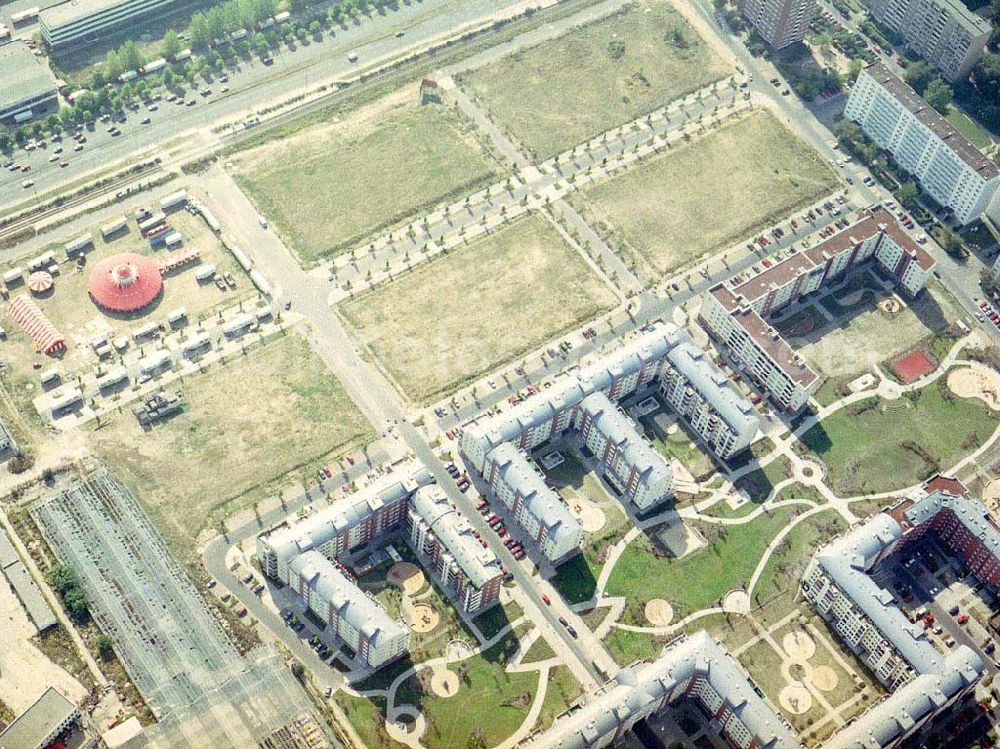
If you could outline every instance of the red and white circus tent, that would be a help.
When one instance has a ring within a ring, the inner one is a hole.
[[[65,340],[63,336],[30,298],[24,295],[19,295],[9,304],[9,312],[12,317],[43,353],[50,355],[65,348]]]

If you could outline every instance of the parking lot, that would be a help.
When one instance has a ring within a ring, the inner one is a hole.
[[[922,623],[930,639],[945,653],[959,645],[966,645],[979,655],[987,665],[987,670],[992,673],[1000,672],[1000,659],[995,651],[995,630],[989,625],[990,618],[1000,607],[996,597],[972,575],[968,574],[959,560],[947,554],[933,536],[925,537],[904,547],[883,562],[874,575],[875,580],[893,592],[902,609],[913,621]]]

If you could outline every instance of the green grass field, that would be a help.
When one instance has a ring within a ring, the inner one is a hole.
[[[185,380],[180,385],[186,396],[186,410],[144,433],[129,411],[116,416],[88,436],[94,451],[149,507],[165,535],[181,550],[192,555],[199,532],[240,509],[249,507],[292,480],[288,473],[311,475],[320,462],[352,450],[371,437],[371,428],[340,385],[302,338],[290,334],[220,368]]]
[[[955,107],[951,107],[945,118],[978,149],[986,149],[993,142],[988,133],[976,122]]]
[[[459,83],[485,106],[490,116],[525,146],[537,160],[543,160],[721,78],[731,71],[669,3],[659,0],[633,2],[608,17],[573,30],[558,38],[517,53],[460,77]]]
[[[627,596],[630,603],[641,606],[653,598],[664,598],[673,606],[675,621],[693,612],[716,605],[727,592],[749,581],[766,547],[792,516],[789,510],[783,509],[759,517],[748,523],[726,527],[725,533],[708,546],[679,559],[657,557],[653,554],[652,543],[647,536],[642,536],[631,543],[622,554],[609,578],[606,590],[607,596]]]
[[[397,702],[417,705],[428,721],[428,728],[420,742],[429,749],[450,749],[467,746],[473,733],[481,733],[487,747],[495,746],[513,733],[526,718],[537,690],[538,674],[534,672],[509,673],[504,670],[504,664],[517,650],[518,638],[513,632],[482,653],[450,667],[460,675],[460,687],[455,695],[445,698],[435,696],[428,688],[417,686],[413,677],[401,685],[396,694]],[[428,679],[430,671],[425,669]],[[528,700],[519,699],[526,695]]]
[[[616,300],[612,292],[542,216],[531,214],[447,254],[417,267],[413,272],[340,304],[340,311],[399,386],[414,401],[429,401],[523,354],[548,339],[614,306]]]
[[[917,484],[936,470],[947,471],[959,460],[989,438],[1000,423],[981,400],[955,397],[948,401],[943,398],[936,382],[922,389],[914,402],[907,398],[886,402],[874,398],[861,403],[873,403],[873,408],[852,417],[844,408],[826,418],[802,436],[802,443],[822,459],[827,468],[828,483],[840,494],[857,494],[887,491]],[[912,450],[904,446],[903,442],[918,445],[937,463],[936,468]]]
[[[823,544],[837,534],[847,529],[847,522],[832,508],[808,518],[797,524],[785,537],[768,560],[753,592],[755,598],[764,601],[777,594],[790,591],[794,592],[809,560]]]
[[[322,125],[265,145],[234,158],[230,167],[238,184],[307,266],[362,242],[367,237],[468,192],[472,192],[497,178],[497,165],[479,141],[473,127],[450,106],[415,104],[416,92],[400,104],[398,96],[360,111],[342,122]]]
[[[629,265],[634,265],[642,277],[652,282],[742,238],[835,190],[838,178],[818,154],[781,125],[769,112],[760,111],[734,119],[685,143],[681,143],[623,173],[582,191],[572,201],[593,224],[603,229]]]

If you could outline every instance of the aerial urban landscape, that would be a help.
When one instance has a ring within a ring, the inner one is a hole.
[[[1000,741],[1000,0],[0,0],[0,749],[796,749],[983,749]]]

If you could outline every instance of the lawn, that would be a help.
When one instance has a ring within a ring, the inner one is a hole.
[[[486,640],[492,639],[503,629],[524,615],[520,605],[515,602],[511,602],[506,605],[498,604],[478,616],[473,620],[476,627]]]
[[[517,357],[554,336],[613,307],[616,301],[612,292],[542,216],[533,213],[469,244],[417,267],[414,271],[341,304],[339,310],[401,389],[415,401],[429,401]]]
[[[333,123],[327,123],[261,146],[236,158],[229,164],[237,182],[263,214],[272,220],[284,240],[307,266],[362,242],[366,237],[482,186],[497,178],[497,164],[480,142],[472,126],[451,107],[437,104],[419,105],[414,85]]]
[[[402,749],[404,745],[397,742],[389,736],[385,729],[386,706],[384,697],[372,697],[354,696],[343,691],[339,691],[333,696],[350,723],[369,749]]]
[[[680,559],[674,559],[655,555],[653,542],[645,535],[636,539],[623,552],[608,580],[606,596],[627,596],[630,602],[640,607],[653,598],[663,598],[673,605],[675,620],[679,620],[696,611],[718,605],[726,593],[748,582],[768,544],[793,516],[791,510],[783,509],[760,516],[752,521],[740,525],[711,527],[699,526],[699,530],[710,540],[709,545]]]
[[[730,120],[691,141],[679,144],[625,172],[585,189],[573,201],[593,224],[597,225],[645,279],[656,280],[746,236],[827,194],[838,186],[837,177],[823,159],[764,110]]]
[[[660,411],[639,419],[646,435],[659,453],[668,459],[676,459],[689,471],[696,480],[701,480],[706,478],[715,470],[715,466],[708,454],[693,440],[686,425],[678,418],[677,429],[670,435],[656,425],[654,418]]]
[[[819,548],[836,535],[847,529],[847,523],[840,515],[832,509],[813,515],[794,526],[783,539],[769,559],[764,568],[753,592],[754,598],[759,601],[765,601],[778,594],[789,591],[794,592],[797,588],[799,580],[809,561]]]
[[[654,659],[662,650],[662,645],[657,642],[654,636],[643,633],[630,631],[612,627],[604,641],[605,646],[615,662],[622,666],[627,665],[637,660]]]
[[[539,162],[719,79],[732,72],[670,4],[662,0],[648,0],[629,3],[610,16],[575,29],[558,38],[518,52],[458,78],[461,85],[486,108],[490,116],[521,143]]]
[[[987,148],[991,145],[992,140],[987,132],[973,120],[952,105],[945,119],[951,124],[977,148],[982,150]]]
[[[535,726],[535,730],[544,730],[551,726],[556,717],[572,704],[580,695],[582,690],[579,684],[572,674],[568,667],[560,665],[550,671],[540,714]]]
[[[116,416],[88,436],[95,452],[147,504],[162,530],[186,558],[194,552],[195,541],[200,531],[273,493],[291,478],[286,474],[309,475],[322,459],[339,456],[371,438],[371,429],[343,389],[301,337],[288,335],[241,358],[234,358],[226,367],[183,380],[181,386],[187,399],[184,412],[144,433],[130,412]]]
[[[556,572],[550,581],[568,603],[575,604],[590,600],[595,594],[597,580],[605,561],[608,550],[623,537],[631,525],[626,515],[618,508],[609,506],[604,508],[606,521],[604,527],[594,533],[585,534],[584,542],[580,553],[557,567]]]
[[[481,734],[487,747],[495,746],[513,733],[525,720],[537,690],[538,676],[537,672],[507,673],[503,665],[518,649],[518,636],[510,633],[485,652],[450,666],[459,674],[460,684],[457,694],[448,698],[435,697],[429,688],[430,669],[426,669],[402,683],[396,694],[396,702],[417,705],[429,723],[421,743],[429,749],[449,749],[469,745],[473,734]]]
[[[992,435],[998,424],[996,417],[979,399],[943,398],[937,382],[915,392],[915,398],[906,397],[887,402],[877,398],[866,399],[854,406],[868,409],[852,416],[846,408],[831,415],[805,433],[801,440],[806,447],[822,459],[826,466],[828,482],[841,495],[882,492],[917,484],[932,473],[949,470],[959,460]]]

